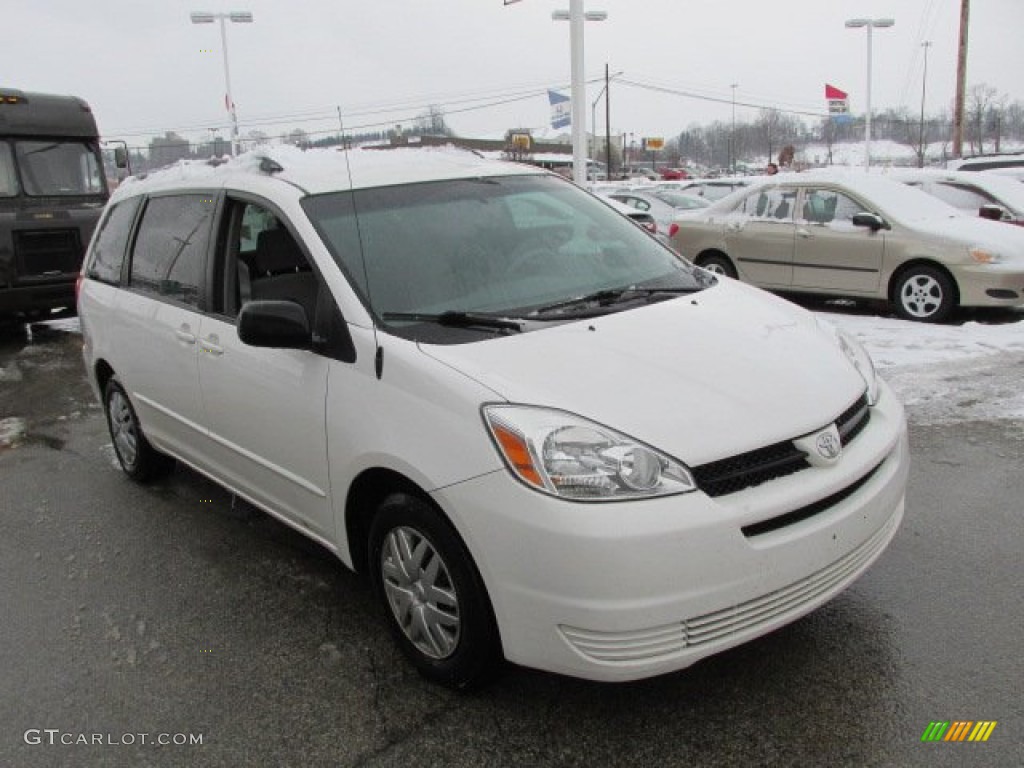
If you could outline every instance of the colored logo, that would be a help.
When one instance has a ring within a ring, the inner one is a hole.
[[[965,741],[976,742],[988,741],[998,721],[931,721],[921,737],[921,742],[961,742]]]

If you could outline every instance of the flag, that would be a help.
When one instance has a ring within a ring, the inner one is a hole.
[[[570,98],[555,91],[548,90],[549,99],[551,110],[551,128],[563,128],[571,124],[571,117]]]
[[[825,96],[828,106],[829,113],[838,121],[842,121],[843,117],[848,117],[849,108],[848,97],[847,93],[829,84],[825,84]]]

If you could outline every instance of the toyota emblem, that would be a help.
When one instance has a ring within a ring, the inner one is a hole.
[[[840,455],[842,447],[838,436],[834,431],[831,430],[820,433],[816,440],[816,448],[819,455],[828,460],[834,460]]]

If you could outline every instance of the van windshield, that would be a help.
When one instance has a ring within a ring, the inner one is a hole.
[[[102,177],[96,153],[86,143],[73,141],[40,140],[36,141],[14,141],[14,147],[21,178],[25,193],[31,196],[61,196],[94,195],[104,192]]]
[[[378,321],[394,325],[398,316],[479,313],[524,318],[546,317],[544,308],[569,302],[582,297],[639,294],[626,288],[642,288],[667,294],[701,290],[709,284],[707,276],[689,265],[624,216],[567,181],[546,174],[462,179],[324,194],[304,199],[303,205],[315,227]],[[595,307],[581,302],[577,316],[594,315]],[[605,301],[599,311],[614,311],[626,307]],[[559,311],[558,319],[571,319],[571,313]]]

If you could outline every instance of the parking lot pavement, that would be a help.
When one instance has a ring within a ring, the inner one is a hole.
[[[319,548],[180,466],[167,482],[146,488],[132,484],[116,469],[102,418],[83,381],[77,333],[40,326],[30,339],[17,332],[0,340],[0,562],[0,766],[293,765],[311,766],[784,765],[1020,765],[1024,712],[1019,690],[1024,671],[1020,650],[1024,423],[1010,419],[911,425],[913,461],[906,518],[891,547],[865,576],[834,602],[787,628],[669,676],[632,684],[602,685],[511,667],[489,688],[465,696],[423,682],[395,650],[365,586]],[[931,721],[997,721],[987,743],[921,742]]]

